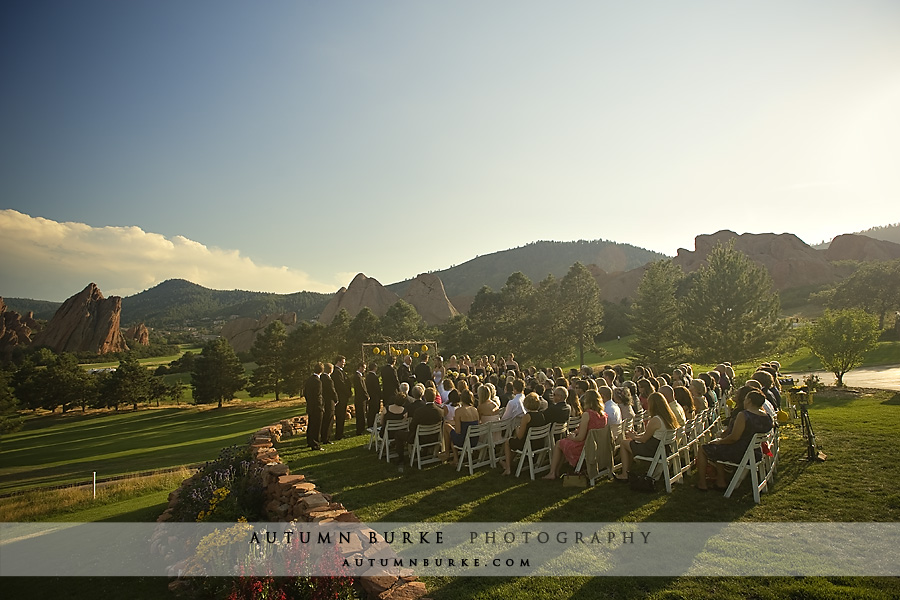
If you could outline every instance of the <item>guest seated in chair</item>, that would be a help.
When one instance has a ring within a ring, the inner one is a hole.
[[[545,413],[540,412],[541,400],[537,393],[531,392],[524,399],[523,404],[526,412],[522,417],[521,421],[515,432],[514,436],[504,442],[504,458],[499,462],[504,469],[503,475],[511,475],[512,453],[513,449],[518,451],[523,450],[528,431],[532,427],[539,427],[547,424]]]
[[[467,389],[460,394],[460,404],[455,411],[453,423],[445,423],[444,430],[444,445],[451,448],[453,458],[452,464],[456,464],[458,460],[458,454],[457,447],[462,447],[464,443],[468,429],[470,426],[479,424],[479,413],[477,408],[473,404],[473,394]]]
[[[730,434],[722,438],[701,446],[697,459],[697,466],[698,478],[694,488],[703,491],[707,491],[706,472],[708,463],[713,462],[716,469],[716,489],[725,490],[727,486],[724,467],[719,461],[736,462],[741,460],[751,440],[756,433],[765,433],[771,430],[773,426],[773,421],[763,408],[766,398],[761,391],[752,390],[745,394],[743,401],[743,409],[735,419]]]
[[[542,478],[550,480],[557,478],[557,473],[564,457],[571,466],[576,466],[582,452],[589,431],[595,429],[601,429],[607,425],[608,418],[600,402],[600,397],[597,391],[589,390],[582,397],[585,409],[577,430],[558,442],[554,449],[549,473]]]
[[[645,427],[644,433],[639,435],[629,432],[625,435],[626,440],[621,446],[622,474],[615,477],[617,481],[627,482],[629,470],[634,456],[653,457],[659,445],[668,433],[678,428],[677,421],[665,397],[660,392],[652,392],[647,399],[650,417]]]

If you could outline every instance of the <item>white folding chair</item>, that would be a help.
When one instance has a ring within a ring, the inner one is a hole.
[[[399,458],[399,452],[390,448],[391,442],[404,443],[396,439],[396,433],[400,431],[404,431],[408,429],[408,419],[401,420],[391,420],[386,422],[383,432],[381,436],[381,440],[378,455],[379,461],[383,456],[388,463],[393,458]]]
[[[584,467],[591,486],[595,485],[596,479],[601,476],[612,477],[615,469],[615,461],[614,457],[615,447],[614,439],[617,429],[621,430],[621,424],[614,426],[609,426],[598,429],[590,430],[585,440],[585,444],[575,468],[577,472],[581,472]],[[588,445],[596,445],[597,471],[595,476],[591,477],[591,465],[585,464]]]
[[[413,442],[410,460],[410,467],[417,461],[417,468],[421,469],[423,465],[439,463],[444,461],[438,456],[442,449],[443,422],[430,425],[419,425],[416,431]],[[431,448],[431,455],[423,458],[423,450]],[[435,441],[423,441],[433,436]]]
[[[492,432],[495,421],[481,424],[469,426],[466,432],[466,436],[461,447],[456,447],[460,449],[457,470],[460,471],[464,463],[468,462],[469,472],[471,476],[475,468],[488,465],[494,467],[496,463],[492,453],[493,441]]]
[[[380,413],[376,415],[374,425],[371,430],[370,435],[369,441],[367,445],[367,449],[370,450],[374,447],[377,453],[379,449],[380,444],[379,443],[380,438],[379,434],[382,421],[382,414]]]
[[[648,476],[659,479],[660,473],[664,478],[667,494],[672,492],[672,483],[682,479],[680,451],[678,451],[677,438],[684,435],[683,427],[674,430],[668,431],[665,438],[659,444],[653,457],[634,456],[635,460],[649,461],[650,465],[647,472]],[[672,468],[669,467],[672,462]]]
[[[505,441],[511,438],[514,434],[517,419],[506,419],[504,420],[489,422],[491,434],[489,437],[490,442],[489,451],[492,465],[496,466],[497,462],[497,447],[503,445]]]
[[[552,423],[551,434],[553,442],[553,447],[555,447],[559,440],[566,436],[568,432],[568,423]]]
[[[550,470],[550,453],[552,445],[551,429],[553,424],[548,424],[528,429],[522,450],[515,450],[520,456],[516,476],[519,477],[527,458],[531,479],[535,480],[535,474]]]
[[[777,434],[774,429],[766,433],[757,433],[752,437],[742,458],[738,463],[723,461],[719,464],[731,465],[737,468],[724,494],[725,498],[729,498],[748,473],[750,474],[754,501],[760,504],[760,491],[768,491],[768,485],[774,475],[775,466],[777,462]],[[769,450],[773,453],[773,457],[768,457],[762,449],[763,441],[768,444]],[[758,460],[756,456],[757,450],[761,454]]]

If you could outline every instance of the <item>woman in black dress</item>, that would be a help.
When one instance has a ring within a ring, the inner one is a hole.
[[[751,440],[756,433],[764,433],[770,431],[774,425],[772,419],[762,408],[766,398],[761,392],[754,390],[747,393],[744,399],[743,406],[744,410],[739,413],[735,419],[730,434],[723,438],[714,440],[710,443],[702,445],[697,458],[697,466],[698,478],[695,487],[699,490],[703,491],[707,490],[706,481],[706,472],[707,466],[711,461],[717,470],[716,487],[724,490],[726,486],[724,466],[718,461],[738,462],[743,456]]]

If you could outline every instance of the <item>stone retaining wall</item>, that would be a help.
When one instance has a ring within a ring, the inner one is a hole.
[[[252,457],[265,465],[262,473],[265,490],[265,512],[268,519],[274,522],[360,522],[354,513],[346,509],[341,503],[332,501],[332,496],[319,490],[301,474],[291,474],[287,465],[282,462],[275,445],[281,438],[306,433],[306,416],[291,418],[263,428],[253,434],[249,445]],[[378,575],[356,578],[369,598],[381,600],[418,600],[426,594],[426,586],[414,576],[399,577]],[[362,539],[353,544],[342,544],[342,550],[346,558],[352,562],[358,558],[373,558],[363,551]],[[182,487],[170,493],[168,507],[159,518],[158,522],[169,521]],[[180,583],[176,581],[169,585],[175,591]],[[192,481],[188,479],[182,486]]]

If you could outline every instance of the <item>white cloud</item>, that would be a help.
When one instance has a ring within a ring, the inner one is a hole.
[[[91,282],[96,283],[105,295],[132,295],[168,279],[182,278],[212,289],[239,289],[285,293],[301,291],[335,292],[334,283],[314,281],[304,272],[286,267],[257,264],[236,250],[209,247],[179,235],[170,238],[135,227],[94,227],[81,223],[67,222],[61,223],[7,209],[0,212],[0,296],[62,300],[78,292]]]

